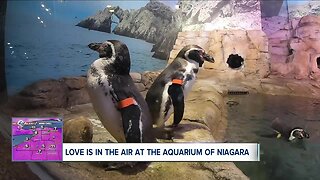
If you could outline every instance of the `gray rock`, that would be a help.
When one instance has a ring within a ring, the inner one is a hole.
[[[67,104],[69,107],[72,106],[82,104],[88,103],[90,102],[90,98],[85,88],[83,88],[79,90],[74,90],[69,92],[68,95],[68,100]]]
[[[131,78],[133,79],[133,82],[138,83],[142,82],[141,81],[141,79],[142,77],[140,73],[133,72],[131,73],[130,74]]]
[[[110,10],[109,8],[105,8],[103,11],[99,11],[98,14],[97,14],[82,21],[77,24],[76,26],[87,28],[90,30],[95,30],[110,33],[111,31],[111,18],[112,14],[108,11]]]
[[[152,84],[161,72],[162,71],[158,71],[156,72],[146,72],[142,74],[142,82],[146,87],[148,90]]]
[[[86,78],[84,77],[66,77],[62,78],[62,79],[70,90],[78,90],[84,88],[86,84]]]
[[[16,105],[19,107],[26,108],[40,108],[61,107],[65,107],[67,104],[67,99],[68,89],[66,84],[62,81],[50,79],[48,80],[44,80],[36,82],[28,86],[24,89],[15,97],[15,101],[17,101]]]
[[[114,13],[119,19],[119,23],[113,31],[115,34],[141,39],[151,43],[156,43],[152,50],[156,53],[152,56],[161,59],[168,59],[171,50],[174,44],[177,35],[180,30],[180,21],[177,21],[176,13],[167,6],[160,2],[156,1],[150,1],[146,6],[141,8],[137,10],[130,11],[122,9],[118,7],[114,8]],[[95,15],[90,17],[85,20],[81,21],[77,26],[78,26],[94,30],[106,32],[110,33],[111,23],[111,15],[108,8],[107,8],[102,11],[100,11]]]

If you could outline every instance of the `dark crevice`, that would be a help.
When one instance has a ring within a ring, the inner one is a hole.
[[[319,57],[315,60],[317,60],[317,66],[320,70],[320,57]]]

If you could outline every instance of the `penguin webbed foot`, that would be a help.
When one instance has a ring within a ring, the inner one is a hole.
[[[172,141],[173,142],[174,137],[174,133],[172,129],[158,128],[157,129],[156,138],[159,139]]]
[[[173,129],[178,127],[178,124],[173,123],[172,125],[168,126],[168,127]]]

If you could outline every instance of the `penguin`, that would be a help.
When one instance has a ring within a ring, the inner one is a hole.
[[[150,142],[154,142],[154,137],[152,131],[152,121],[148,106],[144,99],[134,84],[133,80],[129,74],[131,65],[129,51],[125,44],[116,40],[108,40],[102,43],[92,43],[88,45],[89,48],[99,53],[99,58],[92,63],[87,73],[87,89],[95,111],[104,126],[113,137],[119,142],[135,143]]]
[[[275,133],[273,134],[267,135],[263,135],[263,137],[274,137],[279,138],[284,137],[287,141],[292,142],[298,139],[302,140],[302,139],[311,137],[310,136],[309,133],[302,128],[297,126],[293,126],[291,127],[288,125],[282,122],[281,122],[279,118],[277,118],[272,121],[271,127]]]
[[[169,118],[172,113],[174,113],[174,121],[171,126],[176,128],[182,119],[184,112],[184,100],[187,96],[196,80],[196,76],[199,70],[199,66],[201,68],[205,60],[214,64],[214,58],[207,54],[204,49],[199,46],[195,45],[187,45],[181,50],[171,64],[166,67],[162,72],[155,80],[148,91],[146,95],[146,100],[150,110],[153,122],[157,127],[164,128],[164,124]]]

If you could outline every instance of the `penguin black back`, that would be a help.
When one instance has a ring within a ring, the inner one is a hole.
[[[149,106],[150,111],[155,124],[159,127],[163,127],[165,121],[169,118],[174,110],[174,119],[173,126],[177,126],[181,120],[183,116],[184,110],[184,99],[190,91],[196,79],[196,75],[199,69],[205,61],[213,63],[214,59],[209,55],[205,53],[204,49],[196,45],[188,45],[181,49],[177,56],[170,65],[168,65],[164,71],[158,76],[148,91],[146,96],[146,100]]]

